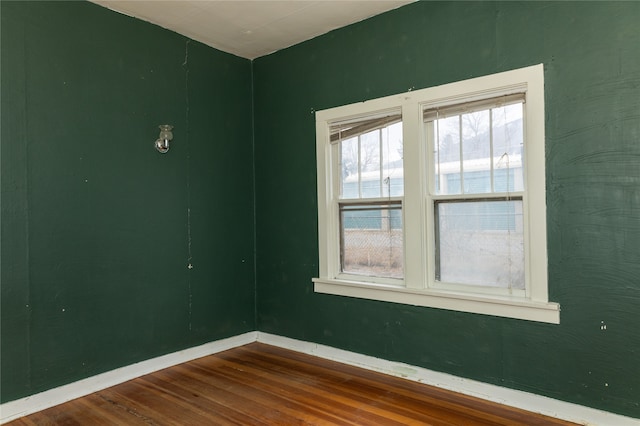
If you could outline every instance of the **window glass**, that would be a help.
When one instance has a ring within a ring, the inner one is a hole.
[[[435,208],[436,224],[436,280],[441,282],[518,289],[525,289],[524,268],[524,244],[522,200],[497,200],[488,201],[438,202]]]
[[[341,268],[343,273],[390,278],[402,278],[404,273],[403,262],[403,238],[401,204],[395,203],[388,205],[370,205],[344,204],[340,205],[341,239]]]
[[[520,102],[506,106],[488,107],[470,112],[457,114],[451,112],[439,119],[438,112],[425,114],[427,129],[434,141],[433,172],[434,170],[434,195],[476,194],[498,192],[524,191],[522,162],[523,142],[523,104]]]
[[[524,191],[523,178],[522,158],[524,142],[523,129],[523,103],[516,103],[518,104],[509,105],[492,109],[492,131],[494,150],[493,160],[494,178],[496,186],[494,192],[519,191]]]
[[[382,197],[398,197],[404,195],[403,162],[403,154],[402,121],[384,129],[381,133],[382,138],[383,176],[383,188]]]
[[[340,151],[341,177],[340,182],[341,188],[340,192],[342,198],[346,199],[351,198],[360,198],[359,177],[359,139],[356,137],[340,141]]]
[[[434,139],[436,142],[434,145],[434,152],[435,192],[437,194],[457,194],[461,193],[460,169],[461,165],[460,157],[461,153],[460,144],[460,123],[459,116],[452,117],[435,120],[433,124]]]
[[[490,122],[490,117],[489,110],[483,110],[465,114],[459,116],[462,132],[461,136],[462,154],[463,154],[462,165],[463,172],[461,175],[464,193],[482,193],[491,191],[491,185],[486,185],[478,184],[478,179],[472,179],[472,175],[468,175],[471,179],[467,180],[467,174],[464,172],[475,172],[478,170],[486,171],[490,171],[491,167],[491,133],[489,132]],[[481,176],[479,181],[483,180]],[[475,176],[479,176],[476,172]]]
[[[397,197],[404,194],[403,173],[402,122],[395,122],[351,137],[343,140],[338,140],[341,170],[340,183],[340,199],[347,199]]]

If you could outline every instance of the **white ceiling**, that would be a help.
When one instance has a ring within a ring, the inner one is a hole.
[[[253,59],[310,39],[340,27],[348,25],[415,1],[411,0],[299,0],[274,1],[270,0],[90,0],[95,3],[113,10],[153,23],[181,34],[215,48],[244,58]]]

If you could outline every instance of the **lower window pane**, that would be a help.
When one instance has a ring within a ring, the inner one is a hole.
[[[342,272],[345,273],[388,278],[403,278],[403,240],[402,213],[400,203],[391,205],[340,205],[341,233],[341,256]]]
[[[446,283],[450,283],[519,289],[525,289],[524,268],[524,252],[522,200],[483,200],[466,202],[438,202],[435,209],[436,219],[436,280]]]

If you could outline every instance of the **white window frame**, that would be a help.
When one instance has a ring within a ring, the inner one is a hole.
[[[560,305],[548,300],[546,221],[544,103],[544,77],[543,64],[519,69],[329,109],[316,112],[316,133],[318,193],[319,259],[319,277],[313,279],[315,292],[398,303],[559,324]],[[524,179],[525,189],[523,196],[525,260],[525,295],[512,295],[443,286],[435,282],[434,266],[435,250],[433,204],[434,198],[428,184],[431,175],[429,159],[433,150],[428,146],[423,123],[423,110],[491,98],[516,93],[525,93],[524,114]],[[329,130],[332,123],[361,117],[397,108],[402,110],[404,154],[404,197],[400,197],[402,201],[404,237],[404,279],[394,280],[347,276],[340,271],[340,251],[338,210],[340,170],[336,170],[338,163],[336,144],[331,144]]]

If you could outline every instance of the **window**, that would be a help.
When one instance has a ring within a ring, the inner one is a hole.
[[[485,287],[506,289],[503,294],[525,296],[523,199],[524,191],[522,155],[524,145],[523,120],[525,93],[517,93],[471,102],[457,103],[451,106],[425,109],[423,116],[427,145],[432,153],[426,166],[433,174],[426,184],[433,183],[433,188],[429,188],[430,200],[434,210],[434,224],[435,287],[466,290],[461,286],[478,286],[477,292]]]
[[[403,277],[404,252],[402,218],[403,172],[402,147],[402,123],[400,110],[394,110],[350,120],[334,122],[329,126],[330,142],[336,150],[338,170],[336,178],[339,186],[337,197],[339,237],[340,276],[354,275],[353,279],[375,279],[379,282],[390,282],[385,279],[399,279]]]
[[[316,129],[318,174],[320,276],[314,279],[316,292],[554,323],[559,323],[559,305],[548,301],[546,235],[543,66],[539,65],[316,112]]]

